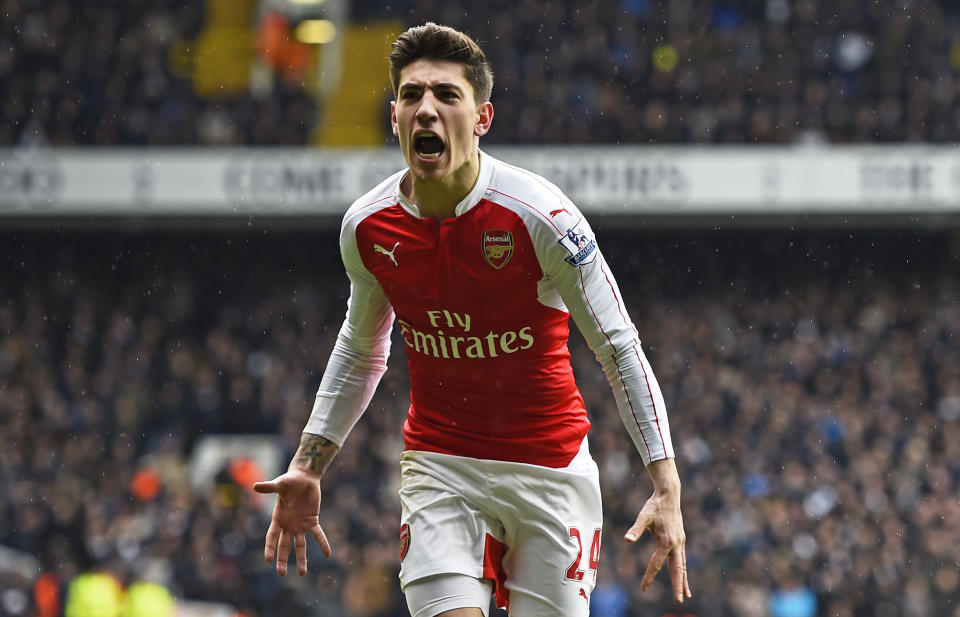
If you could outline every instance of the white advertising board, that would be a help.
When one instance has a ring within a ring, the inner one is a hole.
[[[490,147],[490,154],[540,174],[561,187],[586,213],[682,215],[896,214],[960,213],[960,148],[909,145],[865,147]],[[397,148],[337,150],[274,148],[205,149],[70,148],[66,149],[0,149],[0,217],[89,216],[331,216],[340,215],[352,201],[404,164]]]

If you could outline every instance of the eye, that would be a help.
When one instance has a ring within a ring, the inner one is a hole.
[[[417,91],[408,89],[401,92],[400,95],[401,100],[414,100],[420,97],[420,93]]]
[[[449,100],[455,100],[459,99],[459,95],[456,91],[448,90],[449,91],[444,91],[440,94],[441,98]]]

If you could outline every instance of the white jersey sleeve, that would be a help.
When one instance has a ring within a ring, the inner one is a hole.
[[[351,211],[344,217],[340,238],[341,254],[350,283],[350,293],[346,315],[322,378],[311,414],[303,432],[325,436],[340,447],[368,405],[382,376],[386,370],[390,347],[390,335],[394,319],[394,311],[376,278],[366,269],[357,250],[356,225],[370,209],[376,209],[377,203]]]
[[[653,371],[642,349],[636,329],[630,318],[616,282],[596,243],[594,235],[587,221],[576,207],[556,188],[557,204],[550,213],[551,225],[537,225],[537,233],[545,236],[534,241],[545,276],[541,297],[543,302],[558,294],[601,365],[612,388],[620,415],[645,464],[661,459],[674,457],[665,403]]]

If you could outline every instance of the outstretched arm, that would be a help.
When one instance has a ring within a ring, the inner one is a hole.
[[[390,346],[390,333],[394,319],[393,309],[375,277],[364,265],[357,246],[356,227],[366,211],[355,203],[344,217],[340,239],[341,256],[350,282],[350,297],[347,303],[347,313],[330,356],[297,451],[286,472],[269,482],[258,482],[253,487],[259,493],[274,493],[278,496],[266,537],[265,558],[268,563],[276,560],[277,574],[285,576],[292,541],[296,557],[298,573],[302,576],[307,573],[306,534],[310,533],[320,545],[325,556],[330,557],[331,550],[318,518],[321,497],[320,480],[349,433],[366,408],[386,367]]]
[[[649,463],[647,468],[654,484],[654,494],[646,501],[633,526],[625,533],[625,539],[630,542],[636,542],[647,529],[657,538],[657,547],[649,562],[641,583],[641,590],[645,592],[666,560],[672,584],[674,599],[679,603],[692,596],[687,576],[685,549],[685,535],[680,507],[680,483],[674,459],[663,459]]]
[[[680,483],[673,457],[674,453],[664,399],[652,369],[641,348],[640,341],[613,276],[597,246],[589,225],[572,203],[563,200],[551,227],[543,224],[536,229],[534,235],[542,266],[601,364],[613,390],[622,419],[653,480],[654,494],[649,498],[625,537],[628,542],[636,542],[647,529],[658,538],[657,548],[649,563],[641,585],[645,591],[658,572],[668,560],[675,600],[680,603],[691,594],[686,572],[685,535],[680,508]],[[551,296],[544,294],[547,304]],[[558,239],[556,231],[563,233]]]
[[[254,483],[254,490],[263,494],[276,493],[277,499],[266,538],[264,555],[267,562],[276,562],[277,574],[285,577],[292,540],[297,563],[298,574],[302,576],[307,573],[306,533],[310,533],[320,545],[324,556],[329,557],[331,553],[330,545],[319,523],[318,515],[321,498],[320,479],[340,448],[335,443],[319,435],[303,433],[299,447],[286,472],[271,481]]]

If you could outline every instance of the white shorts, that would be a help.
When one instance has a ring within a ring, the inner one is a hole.
[[[498,607],[508,608],[512,617],[586,617],[589,613],[589,597],[595,584],[602,525],[602,509],[597,468],[585,439],[578,454],[566,468],[556,469],[528,464],[477,459],[420,451],[406,451],[401,458],[401,586],[405,591],[412,582],[423,581],[417,594],[408,594],[408,603],[429,600],[432,614],[423,606],[409,606],[413,616],[431,617],[439,612],[465,606],[441,606],[424,591],[428,576],[443,582],[445,574],[457,574],[479,579],[490,579]],[[452,593],[450,603],[463,602]]]

